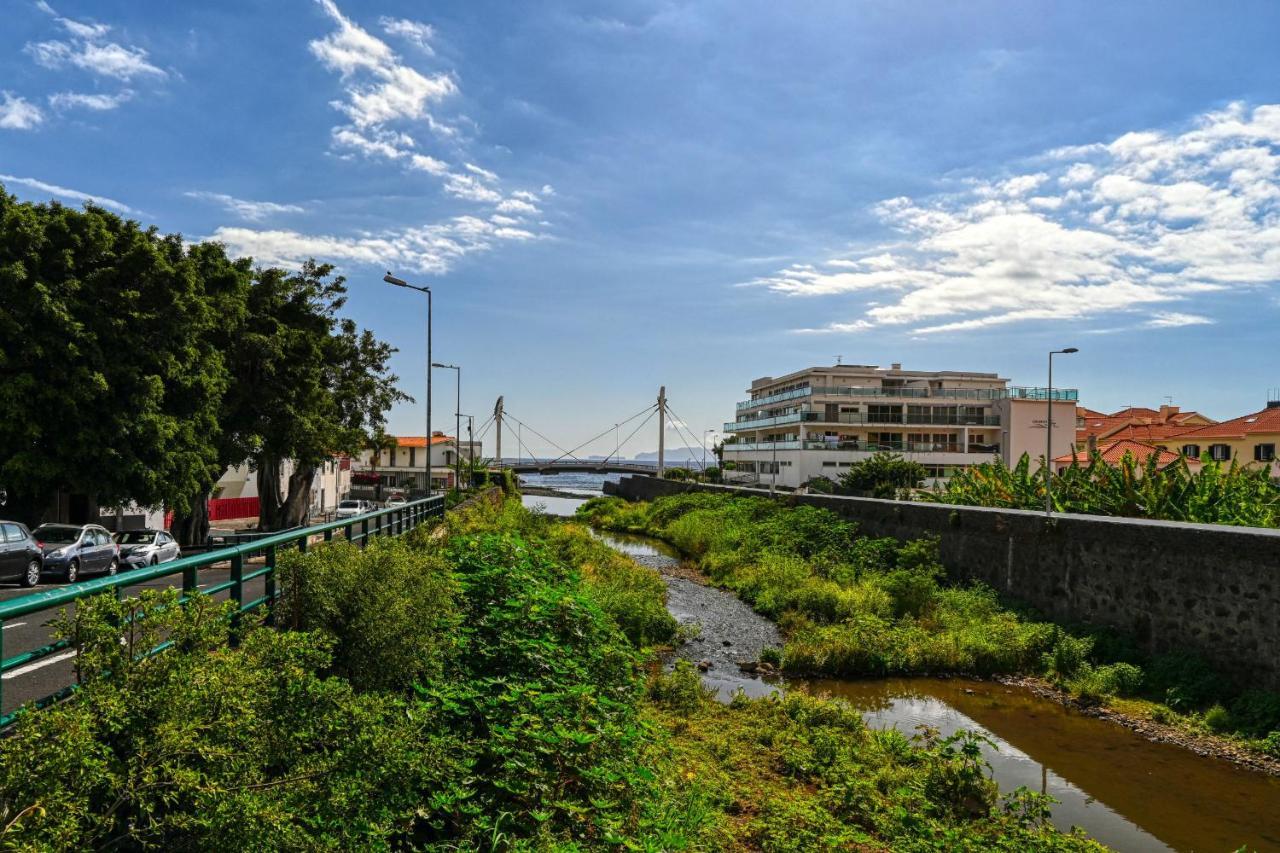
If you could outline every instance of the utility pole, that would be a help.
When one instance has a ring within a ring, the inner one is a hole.
[[[657,477],[661,479],[664,475],[665,467],[665,441],[666,419],[666,401],[665,386],[661,386],[659,391],[658,402],[659,427]]]
[[[425,449],[426,455],[426,480],[425,487],[426,497],[430,498],[433,492],[431,470],[432,440],[432,294],[431,288],[412,285],[394,276],[388,271],[383,278],[386,283],[404,288],[415,290],[425,294],[427,299],[426,344],[426,427]]]
[[[1048,358],[1048,384],[1047,395],[1046,443],[1045,472],[1046,489],[1045,502],[1045,513],[1047,518],[1052,516],[1052,440],[1053,418],[1053,355],[1058,354],[1073,354],[1079,351],[1074,347],[1069,347],[1062,350],[1050,351]]]
[[[502,445],[503,409],[504,401],[503,396],[499,396],[496,403],[494,413],[494,417],[497,430],[496,441],[496,459],[500,467],[502,464]]]

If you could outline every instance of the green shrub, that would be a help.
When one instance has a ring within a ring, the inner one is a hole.
[[[1092,637],[1074,637],[1060,629],[1056,629],[1052,648],[1042,657],[1042,665],[1049,677],[1060,683],[1068,680],[1082,673],[1088,665],[1088,659],[1093,643]]]
[[[653,701],[666,708],[684,713],[692,713],[708,702],[713,701],[715,691],[704,686],[699,673],[688,660],[678,659],[670,673],[658,673],[651,679],[648,689],[648,695]]]
[[[304,553],[290,550],[280,554],[278,570],[283,593],[278,610],[282,622],[295,630],[321,631],[335,639],[332,672],[349,680],[358,689],[406,690],[417,681],[440,677],[446,658],[452,653],[459,616],[456,606],[457,586],[441,555],[399,539],[376,538],[364,550],[351,543],[334,541]]]
[[[1204,723],[1210,730],[1216,733],[1226,733],[1234,728],[1232,723],[1231,716],[1227,709],[1220,704],[1214,704],[1204,713]]]

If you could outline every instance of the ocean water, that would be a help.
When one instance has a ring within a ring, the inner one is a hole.
[[[616,482],[624,475],[618,474],[575,473],[558,473],[556,474],[528,474],[520,475],[520,480],[523,484],[556,490],[568,493],[581,495],[585,498],[601,496],[603,484],[606,480]]]

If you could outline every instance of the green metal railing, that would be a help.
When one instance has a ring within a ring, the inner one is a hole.
[[[339,531],[347,541],[363,545],[372,537],[404,534],[432,518],[441,517],[446,509],[444,496],[437,496],[351,518],[281,532],[251,541],[153,566],[132,570],[79,583],[41,591],[0,602],[0,710],[3,704],[4,681],[13,671],[64,651],[71,643],[63,639],[5,658],[3,629],[8,620],[52,611],[93,595],[111,591],[119,598],[123,589],[167,577],[180,578],[183,602],[193,595],[215,596],[226,591],[237,604],[237,616],[265,606],[270,621],[272,608],[279,597],[276,580],[276,557],[281,548],[294,548],[305,553],[312,540],[330,542]],[[229,579],[204,589],[199,588],[199,571],[220,564],[230,564]],[[77,685],[69,684],[33,702],[40,708],[72,694]],[[263,595],[244,601],[245,583],[263,578]],[[0,729],[9,725],[17,716],[18,710],[0,716]],[[247,561],[260,553],[265,558],[261,567],[248,567]]]

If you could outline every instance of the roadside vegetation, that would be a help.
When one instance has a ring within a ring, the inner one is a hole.
[[[0,745],[0,844],[7,848],[49,849],[796,850],[851,848],[871,850],[1088,850],[1097,845],[1049,826],[1046,799],[1027,790],[999,798],[973,737],[870,732],[848,705],[798,695],[720,705],[703,694],[695,671],[654,674],[650,646],[672,640],[676,626],[664,607],[660,578],[594,539],[586,528],[528,513],[514,499],[477,501],[434,528],[360,549],[339,541],[281,558],[282,598],[274,627],[231,622],[227,607],[199,596],[180,604],[176,592],[86,599],[56,626],[76,649],[80,691],[63,704],[24,715]],[[143,654],[163,639],[171,645],[158,655]]]
[[[948,584],[932,540],[907,542],[859,535],[856,525],[820,507],[785,505],[764,499],[692,493],[637,504],[610,497],[591,500],[578,511],[581,519],[596,527],[660,537],[694,560],[708,576],[778,623],[787,641],[777,658],[784,671],[805,675],[860,677],[921,674],[1022,675],[1042,677],[1085,704],[1128,702],[1127,710],[1193,731],[1227,736],[1251,748],[1280,759],[1280,695],[1233,683],[1190,654],[1146,658],[1123,637],[1107,630],[1067,630],[1011,606],[984,584]]]
[[[1155,454],[1143,466],[1127,455],[1116,465],[1105,463],[1097,454],[1087,466],[1074,463],[1052,479],[1054,511],[1203,523],[1280,528],[1280,482],[1271,478],[1267,469],[1242,467],[1234,461],[1228,466],[1205,459],[1199,472],[1191,472],[1184,458],[1162,469],[1156,467]],[[1025,454],[1012,469],[999,460],[959,470],[938,490],[917,493],[916,499],[952,504],[1039,510],[1045,506],[1045,482],[1038,466]]]

